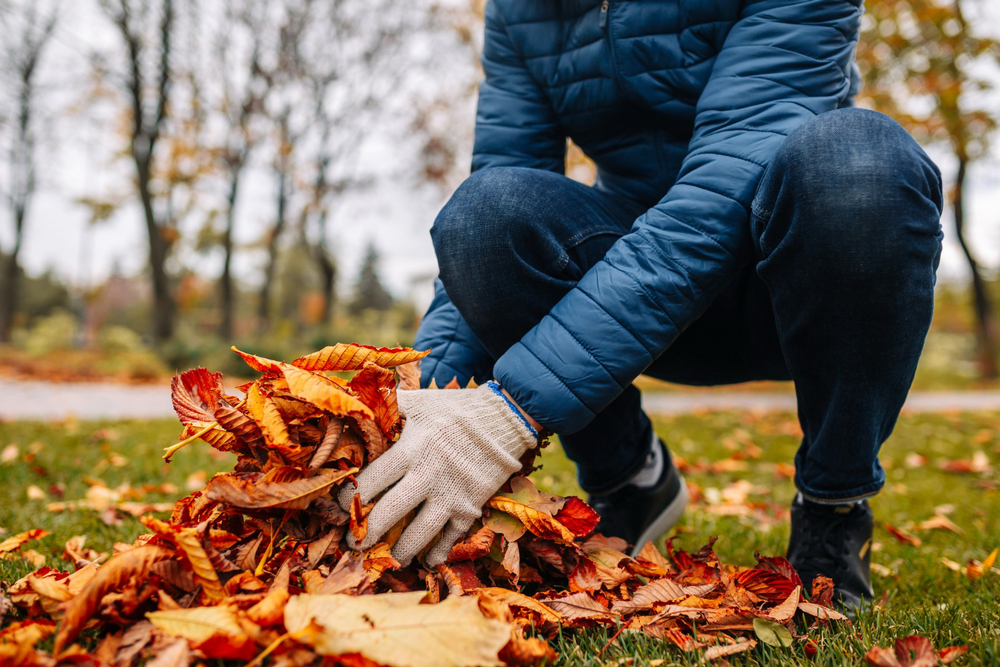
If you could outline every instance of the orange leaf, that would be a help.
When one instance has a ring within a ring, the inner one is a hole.
[[[1000,548],[995,548],[982,563],[973,560],[968,562],[967,569],[967,573],[970,579],[976,580],[992,568],[1000,552]]]
[[[766,615],[770,619],[779,623],[785,623],[793,617],[798,608],[798,605],[801,599],[801,586],[796,586],[788,598],[768,611]]]
[[[17,550],[25,543],[32,540],[40,539],[50,534],[49,532],[43,529],[33,529],[14,535],[0,542],[0,554],[2,554]]]
[[[355,493],[352,499],[350,510],[350,521],[349,526],[353,536],[358,543],[364,540],[367,535],[368,528],[367,521],[367,517],[375,503],[371,503],[366,506],[362,505],[359,493]]]
[[[225,597],[220,579],[202,543],[197,528],[188,528],[175,531],[174,539],[177,544],[184,552],[192,568],[196,581],[200,584],[205,595],[214,603],[222,601]]]
[[[401,429],[401,421],[397,403],[395,375],[392,371],[381,367],[369,361],[365,363],[362,369],[350,382],[349,386],[358,396],[374,413],[374,419],[385,436],[391,440]]]
[[[378,348],[366,345],[338,343],[292,361],[292,365],[310,371],[349,371],[360,370],[367,361],[386,368],[414,362],[426,356],[431,350],[421,352],[408,348]]]
[[[491,550],[494,538],[496,534],[493,530],[484,526],[471,536],[464,540],[454,545],[449,552],[447,560],[450,563],[480,558],[489,554]]]
[[[132,577],[144,577],[154,563],[168,558],[172,555],[170,551],[157,546],[147,545],[134,548],[119,554],[99,569],[97,573],[80,593],[66,603],[65,614],[55,640],[54,654],[58,655],[75,638],[94,612],[106,594],[121,587]]]
[[[259,383],[254,382],[246,393],[246,408],[250,416],[260,429],[264,436],[268,445],[281,449],[287,448],[290,444],[288,431],[284,419],[275,402],[269,397],[262,394]]]
[[[959,657],[968,652],[969,648],[966,644],[961,646],[949,647],[941,650],[937,652],[938,658],[943,664],[948,665]]]
[[[373,414],[371,409],[355,397],[350,395],[337,383],[325,376],[296,368],[292,366],[282,365],[282,370],[289,387],[289,393],[292,397],[312,404],[337,416],[353,416],[373,419]]]
[[[253,369],[259,372],[276,371],[280,371],[283,364],[280,362],[257,356],[241,351],[234,346],[231,349],[235,352]]]
[[[543,639],[536,637],[525,638],[519,632],[515,631],[511,639],[499,652],[498,656],[504,664],[513,667],[538,667],[542,665],[554,665],[559,656]]]

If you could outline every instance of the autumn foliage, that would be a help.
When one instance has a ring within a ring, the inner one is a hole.
[[[601,626],[651,635],[684,652],[700,651],[707,661],[751,649],[760,641],[779,647],[807,639],[793,622],[798,614],[814,626],[846,619],[831,607],[832,583],[821,576],[808,592],[786,559],[760,557],[753,568],[723,565],[712,549],[713,540],[695,554],[677,550],[668,540],[665,555],[648,543],[632,558],[624,541],[593,533],[599,517],[583,500],[544,494],[525,475],[533,469],[531,459],[484,507],[482,517],[450,551],[447,564],[429,568],[418,559],[403,569],[390,552],[410,517],[405,518],[371,549],[353,553],[346,544],[348,530],[359,540],[366,534],[368,510],[358,499],[346,510],[332,500],[353,476],[392,446],[404,427],[396,402],[396,388],[412,389],[421,351],[338,344],[286,364],[237,351],[260,378],[239,388],[243,398],[227,394],[221,375],[199,368],[178,375],[172,382],[174,407],[183,426],[179,443],[167,449],[166,459],[198,440],[237,456],[236,470],[214,476],[204,489],[178,501],[168,520],[142,516],[147,531],[129,545],[119,543],[106,563],[74,555],[75,573],[43,567],[12,585],[6,594],[24,617],[0,631],[0,662],[7,664],[131,664],[153,655],[157,665],[186,665],[210,659],[270,660],[277,665],[335,664],[360,665],[538,665],[557,657],[544,638],[558,631]],[[0,548],[14,551],[38,534],[11,537]],[[35,649],[39,641],[55,634],[53,654]]]

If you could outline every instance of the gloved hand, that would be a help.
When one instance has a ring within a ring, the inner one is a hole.
[[[521,465],[518,458],[537,443],[538,435],[512,403],[502,395],[495,381],[474,389],[398,391],[397,398],[401,414],[407,419],[399,441],[357,476],[357,489],[347,484],[338,497],[341,506],[347,510],[356,491],[364,504],[395,483],[368,514],[368,533],[359,545],[349,536],[349,545],[354,549],[370,547],[411,510],[423,506],[392,548],[393,556],[404,566],[444,528],[442,539],[427,553],[426,560],[431,565],[443,563],[454,543],[463,537],[473,522],[481,516],[483,506]]]

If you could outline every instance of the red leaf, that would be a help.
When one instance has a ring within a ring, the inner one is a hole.
[[[787,599],[797,585],[787,577],[778,573],[762,569],[754,568],[732,574],[732,581],[738,586],[767,601],[778,603]]]
[[[586,503],[579,498],[571,496],[567,500],[566,504],[557,512],[554,518],[578,537],[585,537],[593,531],[600,519],[599,515]]]
[[[788,560],[782,557],[762,557],[759,552],[755,552],[754,556],[758,563],[758,568],[770,571],[784,576],[790,580],[794,586],[802,586],[802,582],[797,572]]]
[[[886,530],[896,538],[900,542],[909,544],[913,546],[919,547],[922,543],[920,539],[906,531],[895,527],[886,522],[885,526]]]
[[[592,592],[600,590],[602,586],[602,581],[598,573],[596,565],[589,558],[581,557],[576,567],[573,569],[568,578],[569,587],[571,592],[582,592],[580,591]]]
[[[945,665],[949,664],[962,655],[968,652],[969,648],[966,644],[960,646],[948,647],[937,652],[938,658]]]

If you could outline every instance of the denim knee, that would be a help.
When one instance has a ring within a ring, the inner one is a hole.
[[[533,212],[526,210],[524,195],[533,169],[498,167],[475,172],[462,183],[439,213],[431,230],[431,234],[443,279],[454,270],[466,270],[471,260],[480,265],[505,261],[516,237],[531,217]]]
[[[849,265],[858,281],[877,278],[898,267],[916,246],[922,246],[921,259],[940,245],[941,230],[939,221],[942,203],[940,170],[900,125],[882,113],[851,107],[819,115],[793,131],[775,154],[753,200],[759,249],[765,257],[789,234],[808,236],[808,245],[817,253],[826,253],[832,261],[857,259]]]

